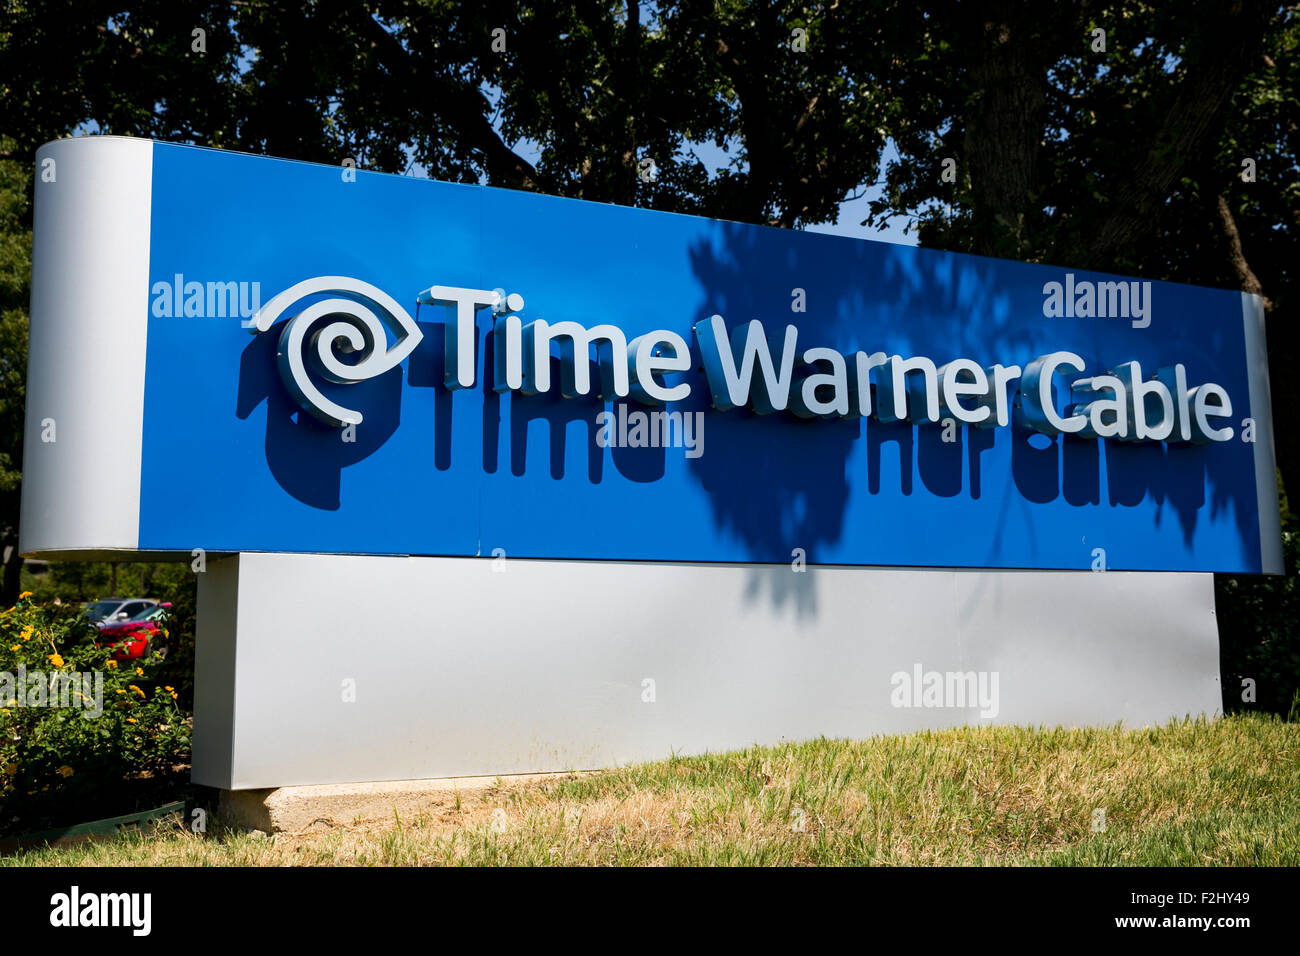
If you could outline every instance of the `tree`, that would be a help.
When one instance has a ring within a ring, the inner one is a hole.
[[[902,158],[888,169],[886,191],[872,206],[869,224],[900,214],[917,217],[922,245],[1191,283],[1239,288],[1266,296],[1279,463],[1284,484],[1300,488],[1300,459],[1292,434],[1295,381],[1287,372],[1296,353],[1293,285],[1300,189],[1297,185],[1297,76],[1292,55],[1299,37],[1296,13],[1259,0],[1207,0],[1175,5],[1135,3],[1079,4],[1068,17],[1044,5],[1006,0],[944,16],[933,8],[925,57],[900,78],[910,113],[894,136]],[[943,182],[938,169],[942,157],[956,159],[957,182]],[[1253,158],[1254,182],[1242,182],[1243,158]]]
[[[0,553],[7,552],[0,589],[0,601],[9,607],[18,594],[22,561],[18,551],[18,536],[22,451],[24,428],[28,309],[30,285],[31,233],[28,188],[28,167],[12,160],[0,160]],[[0,139],[0,151],[9,144]]]
[[[1279,459],[1285,485],[1300,485],[1300,453],[1291,439],[1297,384],[1287,371],[1296,353],[1294,271],[1299,211],[1295,11],[1257,0],[1191,0],[1182,4],[1083,1],[1064,8],[1018,0],[979,4],[765,0],[587,3],[426,0],[319,0],[303,5],[185,0],[5,0],[0,33],[0,219],[0,374],[6,377],[0,417],[0,533],[11,540],[17,519],[33,151],[42,143],[82,128],[339,164],[349,157],[362,167],[797,228],[835,219],[844,196],[872,184],[887,140],[900,150],[866,226],[901,215],[917,221],[923,245],[1257,291],[1267,298]],[[708,149],[728,157],[718,171],[699,158]],[[1246,158],[1254,161],[1255,180],[1240,178]],[[16,573],[6,569],[4,593],[11,598]],[[951,159],[955,182],[940,176]]]

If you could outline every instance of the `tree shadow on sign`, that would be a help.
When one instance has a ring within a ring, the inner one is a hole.
[[[707,492],[715,526],[724,537],[740,542],[745,562],[789,563],[792,549],[802,548],[811,564],[844,554],[852,491],[855,534],[865,534],[863,499],[884,509],[907,500],[919,526],[928,517],[921,497],[991,499],[997,514],[987,538],[966,551],[970,565],[998,567],[1045,560],[1064,567],[1073,559],[1061,546],[1060,527],[1095,515],[1098,530],[1127,519],[1111,510],[1142,507],[1154,527],[1177,520],[1181,541],[1167,552],[1190,556],[1198,521],[1233,519],[1246,553],[1258,549],[1248,449],[1168,446],[1039,435],[1014,416],[1007,428],[957,427],[955,441],[944,442],[942,425],[799,420],[782,413],[757,420],[745,410],[709,414],[709,453],[688,467]],[[756,318],[766,326],[773,354],[780,353],[780,332],[788,322],[798,326],[798,352],[812,346],[931,357],[938,365],[957,356],[1023,366],[1034,357],[1062,348],[1078,352],[1095,372],[1098,364],[1147,348],[1144,365],[1178,359],[1210,372],[1223,365],[1214,352],[1224,346],[1193,328],[1172,327],[1158,349],[1100,321],[1062,328],[1037,321],[1037,297],[1046,267],[730,223],[713,223],[704,228],[690,250],[691,268],[701,292],[694,321],[721,313],[731,331]],[[783,588],[777,576],[755,572],[755,593],[769,593],[777,605],[793,601],[801,612],[816,613],[816,590]],[[1088,568],[1088,550],[1079,549],[1078,567]],[[858,546],[850,560],[877,553]],[[1060,521],[1039,518],[1058,508]],[[806,312],[792,311],[795,300],[806,304]]]
[[[314,508],[333,511],[340,509],[341,470],[366,458],[385,443],[400,423],[401,368],[396,368],[374,379],[352,385],[321,388],[328,397],[348,407],[363,410],[364,422],[351,433],[356,441],[346,441],[343,429],[324,424],[298,406],[281,382],[276,362],[278,328],[255,336],[241,354],[236,416],[245,421],[264,399],[267,404],[267,423],[264,447],[268,466],[277,483],[295,499]]]
[[[991,284],[991,267],[920,262],[914,249],[721,222],[710,228],[690,250],[692,269],[704,295],[694,321],[721,313],[731,331],[756,318],[765,325],[774,354],[779,352],[785,324],[798,326],[797,353],[819,345],[850,354],[856,349],[914,355],[913,338],[919,329],[957,345],[971,335],[962,322],[974,313],[985,317],[983,350],[1008,348],[1017,333],[1006,324],[1006,304]],[[963,492],[963,462],[970,462],[972,492],[980,494],[979,461],[993,439],[982,434],[944,443],[938,427],[848,419],[800,420],[787,413],[757,416],[743,409],[709,414],[709,451],[689,468],[708,494],[717,530],[741,544],[748,561],[790,565],[799,550],[809,564],[831,563],[840,550],[853,485],[873,496],[892,486],[894,494],[912,496],[918,476],[927,493],[948,498]],[[777,606],[792,605],[800,616],[817,614],[817,593],[814,583],[754,568],[748,595],[767,592]],[[857,448],[862,448],[866,475],[852,476],[848,471]],[[806,311],[794,311],[800,300]]]
[[[753,561],[781,565],[779,575],[768,569],[752,568],[745,592],[751,599],[766,588],[777,606],[792,605],[800,615],[815,613],[817,592],[795,568],[818,562],[818,549],[839,539],[848,484],[844,466],[854,442],[860,439],[860,424],[856,421],[803,422],[782,414],[758,415],[744,408],[706,413],[707,443],[702,457],[688,461],[688,467],[709,496],[718,533],[741,540]]]

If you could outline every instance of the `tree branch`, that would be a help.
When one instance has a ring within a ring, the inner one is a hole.
[[[1102,265],[1120,251],[1140,241],[1154,226],[1158,210],[1189,163],[1213,143],[1225,124],[1230,102],[1252,64],[1256,62],[1274,7],[1265,0],[1221,0],[1219,16],[1206,32],[1216,40],[1190,68],[1146,153],[1112,195],[1109,214],[1086,245],[1085,257],[1088,264]]]
[[[1229,261],[1243,291],[1257,295],[1262,299],[1266,313],[1271,313],[1274,303],[1264,294],[1262,285],[1246,260],[1239,233],[1234,217],[1225,197],[1221,194],[1217,197],[1216,206],[1218,224],[1227,245]]]
[[[435,83],[416,86],[430,92],[421,105],[459,129],[467,145],[482,156],[490,184],[532,191],[541,188],[536,169],[506,145],[493,127],[485,109],[486,99],[478,89],[469,87],[457,79],[440,76]],[[384,48],[388,56],[400,63],[409,64],[415,57],[399,41],[371,17],[359,17],[373,43]]]

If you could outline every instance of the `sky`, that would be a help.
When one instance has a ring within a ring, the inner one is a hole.
[[[882,154],[877,176],[877,182],[857,191],[862,194],[854,198],[848,198],[841,203],[838,220],[834,223],[829,223],[807,227],[806,231],[889,242],[912,246],[918,245],[918,239],[915,231],[903,233],[908,220],[901,216],[893,218],[881,232],[860,224],[867,218],[870,203],[882,194],[886,168],[889,162],[899,160],[899,155],[893,141],[889,139]],[[696,149],[696,153],[712,170],[726,164],[729,160],[728,154],[708,143],[705,147]]]
[[[867,217],[870,203],[883,193],[886,166],[900,157],[893,141],[888,140],[882,153],[876,183],[866,184],[857,191],[860,195],[846,198],[841,204],[837,222],[806,227],[807,231],[914,246],[919,245],[916,231],[903,232],[909,218],[903,216],[893,217],[882,231],[860,225]],[[704,163],[711,175],[732,163],[735,154],[710,143],[692,143],[691,152]],[[524,140],[511,145],[512,150],[523,159],[535,165],[541,156],[535,144]],[[499,118],[496,131],[501,134]]]

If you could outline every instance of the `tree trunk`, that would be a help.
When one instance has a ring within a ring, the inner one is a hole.
[[[1294,322],[1282,317],[1249,264],[1233,214],[1225,196],[1220,193],[1214,202],[1214,217],[1225,248],[1225,253],[1242,290],[1260,297],[1264,304],[1270,372],[1270,396],[1273,420],[1274,444],[1283,495],[1290,489],[1300,489],[1300,457],[1296,443],[1288,439],[1296,425],[1294,408],[1300,396],[1296,378],[1291,372],[1297,352]]]
[[[624,106],[623,140],[619,157],[620,168],[612,192],[612,201],[621,205],[635,205],[640,173],[637,154],[638,139],[637,122],[640,110],[640,85],[639,72],[640,50],[640,6],[638,0],[630,0],[627,5],[627,14],[622,43],[622,51],[618,61],[618,91]]]
[[[1273,304],[1264,294],[1262,285],[1246,260],[1239,233],[1232,213],[1225,196],[1221,194],[1216,199],[1216,213],[1220,230],[1226,243],[1229,262],[1243,291],[1257,295],[1263,299],[1266,312],[1272,312]]]
[[[724,217],[757,224],[780,225],[770,215],[777,186],[776,175],[781,142],[763,68],[767,58],[773,54],[775,36],[769,4],[760,3],[754,13],[757,23],[752,27],[744,23],[736,24],[733,30],[718,39],[716,53],[723,71],[734,87],[739,103],[741,130],[748,169],[742,194],[734,199],[735,207],[723,211]]]
[[[983,255],[1019,258],[1026,239],[1024,215],[1033,208],[1036,170],[1046,107],[1046,64],[1037,60],[1046,43],[1036,42],[1026,12],[1017,2],[999,4],[982,25],[981,54],[972,71],[973,87],[977,90],[968,106],[965,141],[963,147],[966,171],[970,178],[975,229],[975,252]]]
[[[1225,125],[1231,101],[1252,64],[1257,61],[1275,6],[1261,0],[1223,0],[1207,31],[1215,40],[1205,44],[1196,61],[1189,64],[1178,92],[1143,157],[1110,196],[1110,213],[1089,240],[1078,265],[1106,269],[1112,259],[1146,237],[1158,220],[1158,211],[1191,161],[1213,147]]]
[[[5,607],[11,607],[17,600],[21,585],[21,572],[23,565],[23,560],[18,550],[18,542],[16,538],[5,542],[0,548],[10,548],[8,559],[4,562],[3,575],[3,581],[0,585],[0,603]]]

